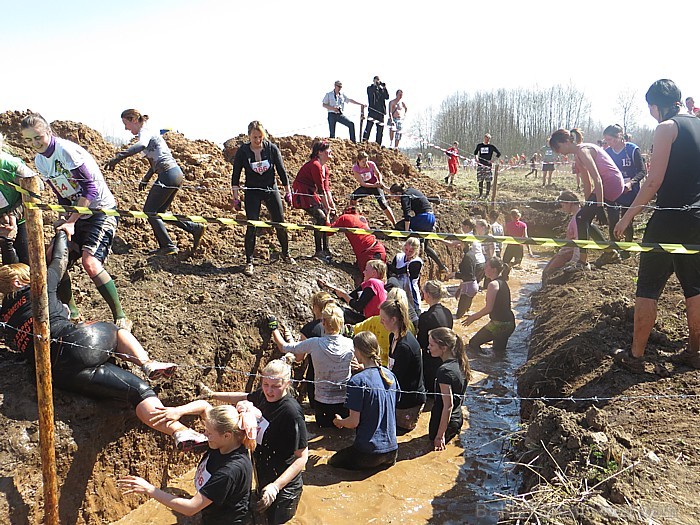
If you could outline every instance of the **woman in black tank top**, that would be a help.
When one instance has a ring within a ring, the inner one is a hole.
[[[463,326],[467,326],[484,316],[488,314],[490,318],[490,322],[479,330],[471,339],[468,344],[469,350],[484,353],[489,353],[482,349],[482,345],[493,340],[493,352],[505,352],[508,340],[515,328],[515,319],[511,307],[510,289],[507,283],[510,267],[498,257],[493,257],[487,261],[485,268],[485,274],[491,281],[488,286],[485,306],[479,311],[469,316],[462,321]]]

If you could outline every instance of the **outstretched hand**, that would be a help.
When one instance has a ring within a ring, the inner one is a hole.
[[[161,407],[155,406],[153,410],[155,414],[150,420],[151,425],[158,425],[164,423],[168,423],[180,420],[181,415],[177,407]]]
[[[150,495],[155,491],[155,487],[144,479],[137,476],[127,476],[117,480],[117,485],[123,492],[123,494],[137,493],[138,494],[146,494]]]

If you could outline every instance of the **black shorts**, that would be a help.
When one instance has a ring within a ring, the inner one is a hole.
[[[669,277],[675,273],[681,285],[685,297],[690,298],[700,294],[700,254],[674,254],[666,252],[648,252],[640,254],[636,296],[642,298],[657,300],[660,296]],[[642,242],[659,243],[700,244],[700,218],[694,217],[687,212],[661,211],[655,211],[647,224]]]
[[[554,171],[555,167],[555,164],[553,163],[543,163],[542,166],[542,171],[546,171],[544,172],[550,171]]]
[[[96,258],[102,263],[104,263],[109,253],[117,227],[118,221],[117,217],[100,214],[96,214],[86,218],[82,218],[77,221],[75,225],[75,234],[72,239],[72,243],[76,244],[79,248],[80,256],[82,256],[82,252],[86,251]],[[75,259],[75,254],[70,258]]]
[[[355,201],[367,196],[375,196],[378,204],[382,210],[386,210],[388,206],[383,190],[379,188],[359,187],[350,195],[350,200]]]

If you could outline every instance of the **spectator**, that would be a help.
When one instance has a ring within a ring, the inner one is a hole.
[[[548,141],[546,145],[541,148],[542,168],[543,179],[542,180],[542,187],[549,186],[552,184],[552,178],[555,168],[555,153]]]
[[[687,97],[685,100],[685,104],[688,112],[690,115],[697,116],[700,114],[700,108],[699,108],[695,106],[693,97]]]
[[[330,138],[335,138],[336,124],[339,123],[348,127],[351,142],[356,142],[355,125],[352,121],[343,114],[346,102],[358,105],[364,108],[366,105],[347,97],[341,93],[342,85],[341,81],[335,81],[334,90],[325,95],[322,103],[323,107],[327,109],[328,114],[329,132]]]
[[[402,136],[403,120],[407,111],[407,105],[402,101],[403,91],[399,89],[396,93],[396,98],[390,101],[389,108],[390,149],[392,147],[398,149],[400,140]]]
[[[370,136],[373,125],[376,124],[376,143],[381,145],[382,141],[386,114],[386,101],[390,98],[385,83],[380,80],[379,76],[374,76],[372,84],[367,87],[368,105],[368,118],[363,137],[363,141],[368,141]]]

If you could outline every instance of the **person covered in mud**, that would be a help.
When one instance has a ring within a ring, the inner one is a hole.
[[[21,194],[12,186],[0,183],[0,248],[10,250],[15,249],[19,258],[19,262],[29,264],[28,242]],[[0,132],[0,180],[13,184],[19,184],[17,177],[26,178],[36,176],[35,172],[25,165],[22,160],[9,154],[3,150],[4,142],[4,135]],[[10,238],[10,232],[14,232],[14,236]]]
[[[156,487],[141,477],[130,475],[117,480],[117,486],[126,494],[145,494],[178,513],[189,517],[201,512],[202,525],[234,524],[239,525],[252,525],[253,519],[250,504],[253,469],[250,453],[256,449],[257,421],[261,412],[246,401],[239,403],[237,407],[222,405],[214,407],[202,399],[182,407],[183,413],[197,415],[203,419],[209,448],[198,465],[194,478],[196,494],[190,498],[174,495]],[[155,418],[172,423],[163,413]]]
[[[652,117],[659,122],[653,137],[653,153],[649,173],[638,194],[616,226],[614,232],[617,238],[622,238],[633,219],[656,196],[656,208],[646,226],[642,243],[659,243],[700,244],[700,119],[681,113],[681,91],[670,79],[661,79],[652,84],[645,95]],[[689,335],[688,348],[670,358],[675,363],[700,370],[700,254],[680,254],[665,252],[642,252],[640,256],[634,312],[634,329],[631,349],[622,349],[616,353],[616,360],[622,366],[635,373],[643,373],[645,348],[656,319],[658,300],[670,275],[675,273],[684,292]]]
[[[234,209],[241,210],[240,192],[240,174],[245,171],[245,211],[247,220],[259,220],[262,202],[266,206],[273,222],[284,222],[284,207],[276,180],[276,174],[285,188],[284,201],[291,205],[291,189],[280,150],[277,145],[268,140],[266,130],[257,119],[248,125],[249,142],[240,146],[234,157],[232,177],[232,202]],[[245,255],[246,259],[244,274],[252,277],[254,270],[253,259],[256,237],[256,227],[248,223],[245,236]],[[289,245],[287,229],[279,227],[276,231],[282,254],[282,260],[289,264],[295,264],[294,260],[289,254]]]
[[[254,454],[256,479],[260,498],[257,509],[265,514],[268,524],[273,525],[285,523],[292,519],[296,512],[303,488],[302,472],[308,460],[308,439],[303,409],[291,393],[291,367],[285,359],[278,359],[269,362],[261,372],[261,388],[249,394],[244,392],[216,392],[205,386],[200,391],[201,397],[232,404],[248,400],[262,412],[256,439],[257,443]],[[179,417],[177,409],[169,408],[171,418]]]
[[[303,361],[306,354],[310,354],[313,364],[316,383],[315,390],[314,412],[316,423],[321,427],[332,427],[336,413],[346,418],[347,412],[343,405],[345,397],[345,384],[351,374],[351,363],[353,356],[352,340],[342,335],[344,324],[343,310],[334,303],[329,303],[323,310],[321,316],[324,333],[323,337],[315,337],[297,342],[287,342],[280,332],[277,319],[273,316],[268,316],[268,323],[273,340],[281,352],[294,354],[297,361]]]
[[[26,144],[36,152],[35,164],[41,176],[49,185],[57,196],[60,204],[101,209],[116,209],[116,200],[108,187],[96,161],[84,148],[72,142],[55,136],[49,124],[41,115],[34,113],[21,120],[21,133]],[[81,258],[83,267],[110,309],[115,323],[119,327],[130,331],[133,324],[124,313],[114,281],[104,266],[112,244],[118,223],[117,217],[104,214],[83,214],[71,212],[57,222],[56,231],[65,231],[69,241],[78,248],[70,253],[70,264]],[[66,274],[59,287],[59,298],[70,307],[71,320],[80,320],[80,313],[73,297],[70,278]]]
[[[330,188],[329,168],[327,164],[332,157],[331,146],[326,140],[314,142],[309,160],[300,169],[294,180],[293,185],[292,205],[297,209],[303,209],[310,215],[316,225],[321,226],[327,226],[337,213]],[[329,248],[327,234],[317,229],[314,229],[315,252],[314,257],[326,263],[333,255]]]
[[[446,327],[432,329],[429,334],[429,350],[432,357],[441,359],[441,364],[435,374],[435,384],[434,388],[438,394],[432,407],[429,425],[429,439],[433,441],[434,450],[439,451],[445,449],[446,443],[459,434],[463,425],[462,405],[471,374],[469,363],[462,338],[452,330]]]
[[[57,296],[57,290],[68,265],[68,245],[66,233],[59,230],[54,240],[52,258],[47,270],[47,288],[49,303],[49,318],[51,338],[51,358],[54,385],[63,390],[93,397],[110,399],[131,404],[140,420],[150,427],[173,437],[177,449],[186,451],[206,448],[206,437],[179,423],[154,423],[153,418],[163,405],[148,383],[112,362],[115,355],[140,367],[147,378],[151,380],[170,377],[177,368],[177,364],[154,361],[130,332],[111,323],[103,322],[74,324],[70,321],[67,309]],[[33,325],[29,266],[17,261],[16,256],[14,260],[5,258],[0,269],[0,293],[4,294],[0,315],[0,320],[8,346],[21,354],[30,363],[34,364],[34,339],[32,335]]]
[[[426,396],[423,378],[423,365],[421,349],[417,340],[409,328],[411,323],[405,303],[397,298],[383,302],[380,308],[380,321],[389,333],[389,368],[395,375],[404,392],[397,403],[396,412],[396,424],[402,431],[410,431],[415,428],[420,414],[426,401]]]
[[[364,197],[371,196],[375,196],[377,203],[393,226],[396,222],[393,212],[387,201],[383,189],[390,189],[384,182],[380,171],[375,163],[369,159],[369,155],[364,151],[360,151],[357,156],[356,161],[352,168],[353,175],[360,186],[350,196],[350,206],[356,205],[358,200]]]
[[[553,133],[549,140],[550,145],[556,153],[565,155],[573,154],[575,163],[582,181],[586,201],[577,215],[577,226],[579,239],[585,240],[589,239],[590,226],[599,208],[605,206],[609,222],[617,223],[619,216],[619,207],[615,205],[615,201],[623,194],[624,182],[621,172],[607,153],[597,144],[583,143],[583,133],[578,129],[567,130],[559,129]],[[587,260],[587,250],[581,250],[578,266],[585,269],[589,267]]]
[[[148,160],[150,167],[139,183],[138,187],[140,191],[145,190],[153,175],[157,174],[157,181],[152,185],[143,208],[144,213],[164,213],[168,211],[178,190],[184,181],[184,174],[174,158],[170,149],[159,131],[151,128],[147,125],[149,117],[134,109],[126,109],[120,115],[126,130],[138,138],[137,142],[125,150],[121,151],[113,158],[106,162],[105,169],[113,171],[118,163],[127,158],[141,153]],[[178,247],[169,235],[162,219],[150,215],[148,219],[160,248],[151,253],[162,255],[173,255],[178,253]],[[206,227],[206,225],[184,220],[177,220],[170,222],[192,235],[193,239],[192,252],[196,251],[200,243]]]
[[[402,288],[406,293],[409,300],[409,317],[412,322],[417,324],[421,312],[420,307],[422,299],[420,293],[420,278],[423,267],[423,261],[420,257],[420,243],[418,239],[414,237],[409,237],[404,244],[402,252],[397,253],[392,260],[387,266],[389,274],[397,278]]]
[[[336,416],[334,423],[337,428],[353,428],[356,432],[353,444],[337,452],[329,459],[328,464],[333,467],[351,470],[368,470],[391,466],[396,462],[398,447],[396,436],[396,405],[400,387],[395,375],[381,364],[379,347],[376,337],[371,332],[363,331],[353,336],[354,355],[362,369],[348,380],[345,405],[349,412],[348,416],[344,418]]]
[[[435,393],[435,374],[441,363],[439,359],[432,357],[429,351],[429,334],[431,330],[442,327],[453,328],[453,316],[450,310],[441,303],[441,299],[447,295],[445,288],[438,280],[429,280],[423,286],[423,296],[425,301],[429,306],[428,310],[422,313],[419,320],[417,339],[422,350],[424,385],[428,393]]]
[[[403,218],[396,223],[395,229],[401,231],[409,230],[419,232],[434,232],[436,221],[432,205],[428,199],[423,193],[416,189],[411,187],[406,188],[402,185],[398,184],[393,184],[390,188],[390,199],[399,200],[401,205]],[[440,259],[435,250],[429,245],[429,241],[426,239],[422,241],[426,255],[432,259],[437,264],[440,271],[447,272],[448,268]]]
[[[468,344],[469,350],[473,352],[485,353],[482,345],[493,340],[493,351],[498,354],[505,351],[509,337],[515,329],[515,318],[511,306],[511,296],[509,287],[507,282],[510,271],[510,267],[497,257],[493,257],[486,262],[485,273],[490,280],[487,289],[485,306],[477,312],[470,315],[461,321],[463,325],[467,326],[486,315],[490,317],[489,323],[480,329],[470,340]]]
[[[376,259],[386,262],[386,252],[384,244],[372,234],[363,234],[346,231],[344,233],[351,246],[356,258],[356,261],[360,271],[363,272],[368,261]],[[356,206],[349,206],[343,212],[331,225],[333,227],[356,228],[367,230],[370,228],[369,224],[366,218],[360,214]],[[333,235],[330,231],[327,235]]]
[[[354,325],[368,318],[379,314],[379,307],[386,299],[387,293],[385,289],[385,285],[387,268],[384,262],[375,259],[367,262],[363,275],[363,281],[356,289],[349,293],[330,285],[320,278],[317,282],[320,287],[328,290],[347,303],[349,307],[343,309],[345,323]]]

